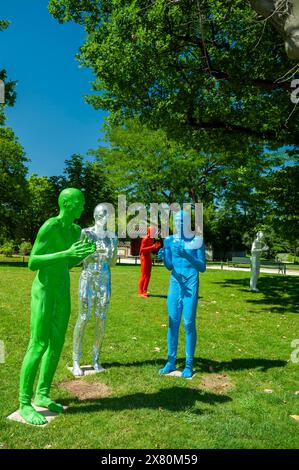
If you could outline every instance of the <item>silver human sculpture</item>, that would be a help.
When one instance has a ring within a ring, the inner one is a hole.
[[[82,230],[81,239],[86,239],[94,241],[97,247],[95,252],[84,260],[79,283],[79,312],[77,322],[74,330],[73,345],[73,374],[81,377],[84,373],[80,366],[86,325],[94,310],[95,319],[94,342],[92,352],[93,367],[96,372],[100,372],[104,370],[99,361],[100,352],[105,334],[106,319],[110,301],[111,289],[111,282],[110,269],[111,265],[115,264],[117,257],[117,235],[107,230],[108,215],[107,206],[104,204],[100,204],[95,207],[94,214],[95,226]]]
[[[250,290],[253,292],[260,292],[257,288],[257,282],[259,277],[260,271],[260,258],[261,254],[263,251],[267,251],[269,249],[264,243],[262,240],[264,236],[263,232],[259,231],[256,236],[256,239],[253,241],[251,251],[251,269],[250,286]]]

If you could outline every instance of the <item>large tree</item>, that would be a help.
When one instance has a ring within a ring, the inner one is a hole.
[[[26,165],[28,160],[22,147],[12,129],[5,126],[5,106],[14,104],[16,96],[14,88],[15,82],[7,80],[7,72],[0,64],[0,75],[1,87],[4,83],[4,102],[0,103],[0,200],[0,217],[1,221],[0,228],[0,243],[7,239],[20,239],[21,235],[23,220],[23,214],[28,195],[26,176],[28,170]],[[9,26],[9,21],[0,20],[0,33]]]
[[[110,110],[110,120],[116,121],[137,115],[152,127],[163,128],[174,138],[191,142],[194,148],[215,151],[223,149],[245,148],[254,143],[269,143],[275,147],[284,143],[297,144],[299,140],[299,122],[290,99],[290,83],[282,79],[294,65],[285,53],[281,38],[275,30],[256,20],[254,11],[248,2],[241,0],[232,0],[225,2],[217,0],[127,0],[50,0],[49,10],[60,22],[73,21],[84,25],[88,36],[80,51],[78,57],[82,64],[93,69],[96,79],[94,85],[95,93],[87,99],[94,107]]]
[[[28,191],[26,177],[28,170],[26,164],[28,160],[25,155],[24,151],[18,140],[11,129],[6,127],[0,127],[0,216],[1,222],[0,237],[0,241],[7,239],[21,239],[24,219],[24,212],[28,199]]]
[[[84,211],[80,219],[80,225],[85,227],[93,222],[93,209],[99,202],[114,202],[114,196],[103,170],[103,165],[99,162],[89,161],[85,161],[82,155],[73,154],[69,159],[65,160],[65,167],[62,175],[49,177],[33,174],[28,180],[28,186],[29,194],[26,206],[23,226],[22,231],[23,237],[27,240],[34,241],[37,232],[41,225],[49,218],[58,214],[58,204],[57,202],[60,191],[68,187],[74,187],[82,190],[85,196],[85,206]]]
[[[4,102],[0,101],[0,125],[3,125],[5,122],[5,118],[4,111],[5,105],[10,105],[11,107],[14,103],[16,98],[15,87],[15,82],[7,79],[7,74],[6,69],[2,68],[2,64],[0,64],[0,79],[1,85],[4,89]],[[9,22],[4,20],[0,20],[0,33],[4,30],[9,26]],[[1,91],[1,99],[2,97],[2,89]]]
[[[273,167],[283,164],[286,155],[272,152],[265,152],[263,147],[251,146],[245,151],[240,152],[237,146],[234,151],[227,152],[223,149],[212,152],[200,152],[188,145],[169,139],[163,130],[150,130],[145,125],[141,125],[138,119],[126,121],[126,125],[117,127],[106,125],[106,133],[105,144],[92,153],[96,155],[99,162],[104,164],[105,169],[117,192],[126,194],[130,202],[137,201],[148,204],[152,202],[181,203],[189,201],[193,203],[201,201],[205,204],[215,201],[228,201],[233,206],[239,206],[241,211],[247,216],[256,212],[259,200],[264,199],[260,196],[259,188],[263,186],[263,176],[271,171]]]
[[[64,187],[74,187],[80,189],[84,193],[85,199],[85,208],[80,220],[80,224],[85,227],[89,224],[93,222],[93,213],[95,206],[101,202],[114,203],[115,201],[115,196],[114,191],[105,173],[102,162],[98,161],[84,161],[84,159],[81,155],[73,154],[71,158],[65,161],[64,177],[60,178]]]
[[[288,242],[292,252],[295,254],[299,247],[299,211],[298,207],[299,193],[298,185],[299,177],[299,166],[293,164],[278,170],[273,174],[268,176],[268,183],[265,190],[265,197],[269,200],[271,209],[269,212],[269,224],[275,234],[276,242],[282,241]]]
[[[28,197],[24,211],[22,231],[22,238],[33,243],[37,233],[42,224],[48,219],[58,214],[58,209],[57,200],[59,193],[60,187],[56,185],[52,179],[46,176],[39,176],[36,174],[32,174],[28,180]]]
[[[143,202],[149,207],[152,202],[164,203],[203,202],[204,208],[204,228],[206,241],[212,243],[219,256],[225,258],[228,253],[243,246],[243,239],[247,234],[250,240],[257,228],[269,222],[273,211],[273,197],[269,197],[270,187],[279,168],[283,168],[289,158],[283,153],[265,152],[263,147],[252,146],[241,152],[236,148],[234,152],[221,151],[206,153],[197,151],[189,146],[169,139],[163,130],[150,130],[136,119],[127,121],[125,126],[106,126],[106,143],[93,153],[99,162],[104,164],[108,177],[118,193],[126,194],[128,202]]]

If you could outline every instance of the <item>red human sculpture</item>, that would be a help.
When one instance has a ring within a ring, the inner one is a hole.
[[[146,298],[150,295],[147,290],[150,279],[151,274],[152,266],[151,252],[158,249],[162,244],[159,242],[154,242],[154,238],[156,233],[156,227],[150,226],[147,231],[147,236],[144,237],[141,242],[140,252],[141,268],[141,274],[139,282],[139,286],[138,295]]]

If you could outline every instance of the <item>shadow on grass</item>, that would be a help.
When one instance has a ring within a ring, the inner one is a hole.
[[[167,299],[167,295],[153,294],[149,294],[149,297],[152,298],[162,298]]]
[[[213,281],[225,288],[237,288],[239,290],[248,294],[246,302],[251,303],[254,305],[261,305],[261,310],[269,312],[279,313],[283,314],[287,312],[298,313],[299,299],[299,278],[295,276],[273,276],[267,275],[267,277],[261,277],[258,282],[259,293],[253,293],[249,291],[249,279],[226,279],[222,281]]]
[[[211,360],[203,358],[194,358],[194,369],[198,372],[215,372],[254,369],[260,369],[263,373],[269,369],[283,367],[287,365],[287,361],[258,358],[235,358],[229,361],[223,361],[223,362]],[[156,359],[158,360],[150,360],[122,363],[118,362],[108,363],[103,363],[103,368],[132,367],[142,367],[148,365],[156,366],[158,368],[165,365],[166,360]],[[177,368],[180,368],[184,366],[185,360],[183,359],[178,359],[177,364]]]
[[[28,268],[28,262],[18,262],[12,261],[14,262],[4,261],[0,261],[0,266],[18,267],[27,268]]]
[[[221,362],[205,359],[199,359],[195,362],[196,366],[196,370],[200,372],[210,372],[233,371],[254,369],[258,369],[262,372],[266,372],[268,369],[275,368],[285,367],[287,365],[287,361],[279,360],[275,360],[259,358],[236,358],[229,361],[225,361]]]
[[[150,294],[149,297],[158,298],[162,298],[167,299],[168,296],[167,295],[159,294]],[[203,299],[203,296],[198,296],[199,301],[201,299]]]
[[[194,407],[197,401],[211,405],[215,405],[232,401],[230,397],[223,395],[219,395],[195,389],[175,386],[170,388],[162,389],[155,393],[136,393],[127,395],[120,397],[106,397],[98,399],[91,399],[79,401],[78,399],[62,399],[64,405],[70,405],[65,414],[87,413],[108,410],[113,411],[117,411],[141,409],[154,409],[162,411],[164,410],[180,412],[189,410]],[[205,412],[197,408],[193,413],[200,414]],[[76,406],[71,406],[73,405],[75,400]]]

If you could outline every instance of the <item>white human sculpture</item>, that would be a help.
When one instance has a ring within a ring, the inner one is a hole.
[[[299,0],[250,0],[250,4],[257,13],[261,14],[265,19],[271,23],[284,39],[286,51],[289,58],[299,60]]]
[[[263,241],[262,241],[264,236],[263,232],[259,231],[256,236],[256,239],[253,241],[251,251],[251,269],[250,286],[250,290],[253,292],[260,292],[257,288],[257,282],[259,277],[260,271],[260,258],[261,254],[263,251],[267,251],[269,248],[265,245]]]
[[[95,252],[84,260],[79,283],[79,312],[77,322],[74,330],[73,347],[73,374],[81,377],[84,373],[80,366],[80,360],[82,356],[83,343],[86,325],[94,310],[95,319],[94,340],[92,354],[93,367],[96,372],[100,372],[104,370],[99,361],[102,343],[105,335],[106,319],[110,301],[111,287],[110,266],[116,263],[117,255],[117,237],[114,233],[107,230],[108,216],[108,210],[106,204],[100,204],[95,207],[94,214],[95,225],[91,227],[82,230],[81,238],[91,240],[95,242],[97,247]]]

